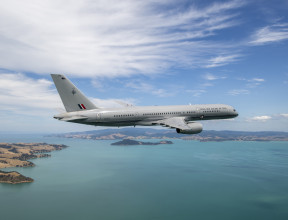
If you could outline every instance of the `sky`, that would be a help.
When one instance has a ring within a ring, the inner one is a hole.
[[[50,76],[51,73],[65,74],[71,81],[99,107],[119,107],[119,101],[139,106],[145,105],[227,104],[232,105],[240,113],[237,119],[229,120],[203,121],[205,130],[277,131],[288,131],[288,13],[288,0],[223,1],[183,0],[147,0],[143,1],[131,0],[41,0],[0,0],[0,100],[2,104],[0,109],[1,133],[51,133],[92,130],[97,127],[62,122],[53,119],[53,115],[65,110]]]

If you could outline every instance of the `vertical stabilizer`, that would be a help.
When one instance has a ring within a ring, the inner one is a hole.
[[[87,98],[85,96],[68,78],[63,75],[57,74],[51,74],[51,76],[57,89],[65,108],[67,112],[78,111],[94,109],[98,108]]]

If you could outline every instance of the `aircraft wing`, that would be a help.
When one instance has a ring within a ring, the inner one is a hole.
[[[165,127],[176,128],[180,128],[178,129],[185,130],[190,129],[192,128],[188,126],[185,120],[185,117],[171,117],[173,118],[169,118],[157,121],[154,123],[153,124],[157,125],[161,125]]]

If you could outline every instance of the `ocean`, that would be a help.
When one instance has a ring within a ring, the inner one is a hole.
[[[0,218],[12,220],[16,219],[29,220],[73,219],[126,220],[184,220],[188,219],[207,220],[215,219],[228,220],[258,219],[265,220],[288,220],[288,142],[204,142],[177,140],[171,140],[175,143],[171,145],[143,146],[110,146],[114,141],[100,141],[46,137],[39,135],[6,135],[0,137],[0,142],[40,142],[65,144],[70,147],[60,151],[53,151],[50,158],[42,158],[30,160],[37,166],[28,168],[13,168],[1,169],[6,171],[15,170],[26,176],[32,177],[35,181],[31,183],[13,185],[0,183]]]

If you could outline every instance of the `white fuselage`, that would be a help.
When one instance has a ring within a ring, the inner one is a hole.
[[[209,120],[216,119],[227,119],[237,117],[238,115],[237,111],[231,106],[222,104],[207,104],[203,105],[191,105],[169,106],[150,106],[118,108],[105,108],[82,111],[78,111],[63,113],[53,117],[60,120],[67,121],[77,123],[93,125],[100,126],[134,126],[138,125],[147,126],[156,125],[155,121],[177,117],[183,117],[185,121]]]
[[[232,106],[221,104],[190,105],[170,106],[152,106],[134,107],[134,106],[122,108],[99,108],[86,97],[66,76],[59,74],[51,74],[51,76],[67,112],[54,116],[54,118],[63,121],[90,125],[99,126],[115,126],[119,127],[124,126],[135,126],[139,125],[144,126],[159,125],[176,129],[176,133],[189,134],[195,134],[200,133],[203,129],[202,123],[194,122],[200,120],[223,119],[227,119],[236,117],[239,115]]]

